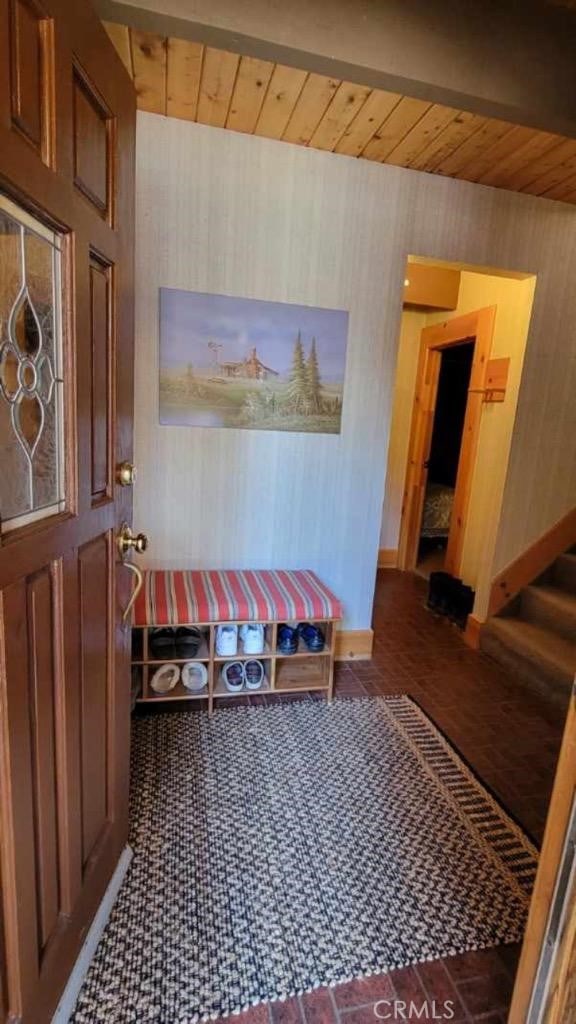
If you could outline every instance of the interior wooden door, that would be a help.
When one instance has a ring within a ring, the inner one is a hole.
[[[428,464],[432,439],[435,409],[441,361],[440,351],[431,348],[425,341],[425,328],[422,334],[419,362],[417,389],[415,394],[408,462],[402,512],[402,525],[399,546],[399,567],[405,569],[414,569],[416,564],[428,475]]]
[[[1,833],[0,1008],[3,1021],[48,1022],[127,839],[129,731],[129,635],[119,615],[130,595],[131,577],[119,564],[115,540],[121,521],[131,520],[131,493],[116,484],[116,464],[132,458],[133,290],[133,182],[135,103],[132,85],[88,0],[0,0],[0,811]]]
[[[475,343],[458,469],[445,563],[445,570],[455,575],[459,572],[466,518],[470,498],[474,464],[478,442],[486,373],[493,336],[496,306],[482,309],[424,328],[421,337],[403,502],[398,555],[398,568],[412,571],[416,566],[427,479],[427,464],[431,445],[442,350],[474,339]]]

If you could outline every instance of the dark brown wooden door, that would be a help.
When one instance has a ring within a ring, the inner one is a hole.
[[[121,620],[133,579],[118,561],[115,539],[122,521],[131,521],[131,492],[116,484],[116,465],[132,457],[133,299],[133,182],[135,103],[131,84],[88,0],[0,0],[0,821],[1,825],[0,1020],[48,1022],[127,839],[129,731],[129,635]]]

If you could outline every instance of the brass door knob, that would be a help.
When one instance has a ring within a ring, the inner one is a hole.
[[[118,548],[122,558],[126,555],[128,551],[132,549],[137,553],[141,553],[145,552],[148,546],[148,537],[143,533],[134,534],[128,523],[124,523],[121,527],[117,539]]]
[[[130,461],[122,461],[117,467],[116,476],[118,484],[125,487],[134,485],[136,478],[136,468]]]

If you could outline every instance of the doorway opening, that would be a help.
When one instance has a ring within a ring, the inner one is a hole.
[[[534,274],[408,256],[404,269],[403,302],[387,456],[387,469],[378,560],[379,567],[421,573],[443,569],[475,591],[473,617],[486,619],[494,570],[494,559],[521,377],[536,282]],[[435,522],[431,505],[443,507],[443,519]],[[451,405],[444,404],[445,391],[451,391]],[[464,412],[462,395],[468,391]]]
[[[422,517],[420,525],[416,567],[416,572],[427,578],[431,572],[444,569],[454,501],[468,396],[468,391],[474,353],[474,339],[465,339],[460,343],[440,350],[440,367],[429,455],[424,464],[426,479]]]

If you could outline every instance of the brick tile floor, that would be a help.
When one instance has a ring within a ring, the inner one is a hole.
[[[414,697],[486,783],[537,842],[541,841],[559,750],[564,716],[525,689],[522,683],[485,656],[466,647],[457,629],[425,610],[426,581],[418,577],[393,571],[380,571],[377,584],[374,615],[374,651],[372,661],[340,663],[336,668],[336,694],[349,696],[406,693]],[[424,1024],[441,1018],[443,1000],[450,1000],[453,1024],[505,1024],[519,952],[519,947],[500,947],[394,971],[389,974],[318,991],[289,1001],[251,1010],[237,1018],[242,1024],[375,1024],[374,1004],[387,999],[379,1007],[382,1018],[393,1022],[412,1019]],[[413,1000],[419,1008],[427,1001],[429,1016],[410,1016],[400,1006]],[[260,697],[246,699],[258,702],[281,699]],[[393,999],[402,1001],[395,1011]]]

